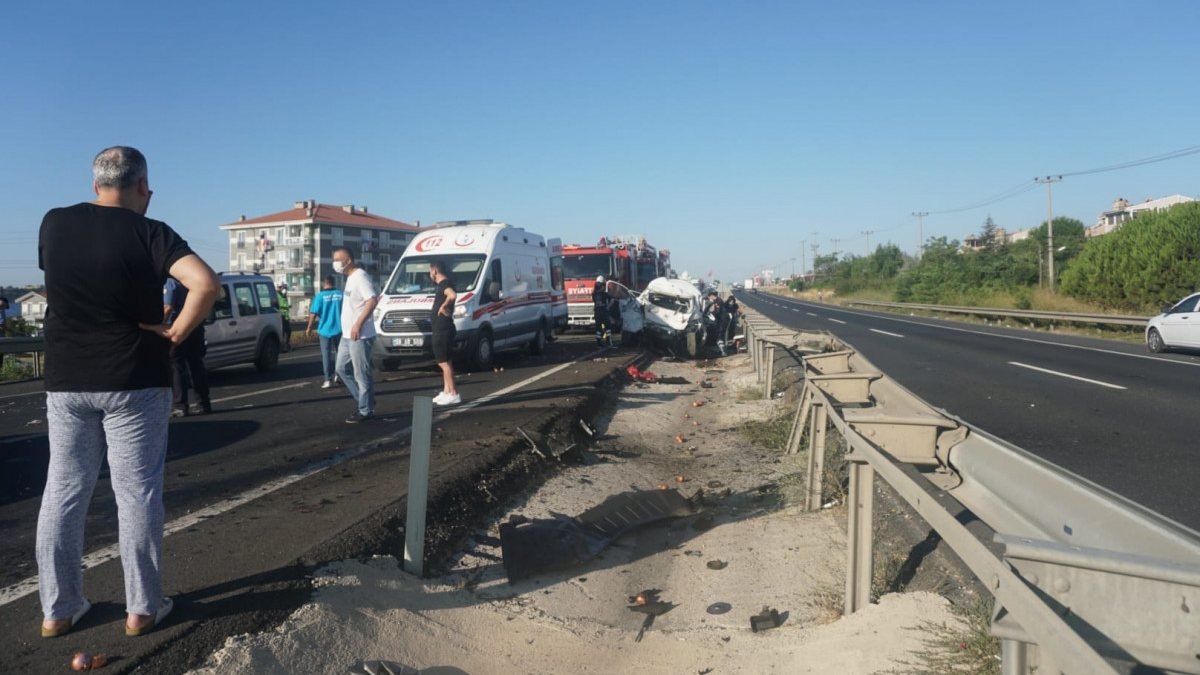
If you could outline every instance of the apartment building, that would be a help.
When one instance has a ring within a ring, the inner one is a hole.
[[[1149,198],[1140,203],[1131,203],[1123,198],[1116,199],[1112,204],[1112,208],[1101,213],[1093,227],[1086,229],[1086,236],[1091,237],[1104,235],[1118,228],[1124,223],[1135,218],[1140,213],[1156,211],[1167,209],[1178,204],[1195,201],[1194,199],[1179,194],[1155,199]]]
[[[378,285],[382,286],[408,244],[419,230],[418,226],[370,213],[366,206],[322,204],[314,200],[296,201],[291,209],[250,219],[243,215],[238,221],[218,227],[229,235],[229,270],[264,274],[273,278],[277,284],[287,282],[292,319],[307,317],[309,301],[320,288],[321,278],[333,274],[331,257],[334,247],[345,246],[355,253],[360,264]]]

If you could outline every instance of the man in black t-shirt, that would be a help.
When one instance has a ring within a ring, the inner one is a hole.
[[[57,637],[70,631],[91,606],[84,595],[81,561],[87,507],[102,463],[106,458],[118,510],[118,539],[126,586],[126,635],[137,636],[154,629],[173,606],[162,590],[163,482],[171,392],[170,348],[182,344],[210,310],[220,288],[215,274],[167,224],[144,217],[151,197],[145,158],[137,149],[119,146],[100,151],[93,163],[95,201],[49,210],[41,224],[38,251],[49,300],[45,321],[45,380],[50,459],[38,522],[36,547],[43,618],[42,637]],[[162,287],[168,275],[177,278],[190,292],[173,325],[163,323]]]
[[[462,401],[456,387],[451,359],[451,348],[455,337],[456,329],[453,319],[454,306],[457,295],[449,278],[445,273],[443,263],[439,261],[430,261],[430,278],[436,284],[434,302],[431,315],[432,345],[435,363],[442,369],[444,388],[432,401],[437,405],[455,405]]]

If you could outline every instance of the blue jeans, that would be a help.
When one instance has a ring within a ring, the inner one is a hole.
[[[339,343],[336,360],[336,371],[358,406],[358,411],[361,415],[368,416],[374,413],[375,401],[373,386],[373,370],[371,357],[374,340],[374,336],[351,341],[346,335]]]
[[[341,334],[330,337],[319,336],[324,378],[327,381],[331,381],[335,373],[334,368],[336,362]]]
[[[44,618],[54,620],[68,618],[82,607],[85,599],[81,564],[87,513],[103,460],[108,459],[111,486],[116,498],[120,555],[124,574],[126,612],[151,616],[159,610],[162,596],[161,564],[164,520],[163,479],[172,391],[166,387],[114,392],[48,392],[46,397],[50,460],[38,521],[36,540],[40,595]]]

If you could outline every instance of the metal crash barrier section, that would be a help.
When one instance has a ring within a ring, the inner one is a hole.
[[[796,410],[785,450],[792,455],[806,448],[807,509],[821,509],[826,435],[830,426],[844,437],[849,465],[848,542],[845,612],[849,614],[869,605],[873,564],[873,483],[877,474],[936,531],[996,599],[991,632],[1000,639],[1003,674],[1174,672],[1200,674],[1200,534],[933,407],[879,371],[856,350],[829,334],[786,330],[751,310],[746,311],[747,352],[768,396],[776,376],[775,354],[787,350],[803,362],[803,378],[796,386]]]

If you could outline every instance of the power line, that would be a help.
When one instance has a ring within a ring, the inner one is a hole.
[[[955,208],[935,211],[925,212],[928,215],[936,215],[957,213],[965,211],[973,210],[1015,197],[1036,188],[1037,184],[1031,180],[1027,180],[993,196],[972,204]]]
[[[1129,161],[1097,168],[1057,174],[1061,177],[1086,175],[1111,171],[1160,162],[1200,153],[1200,145],[1197,145],[1141,159]]]

